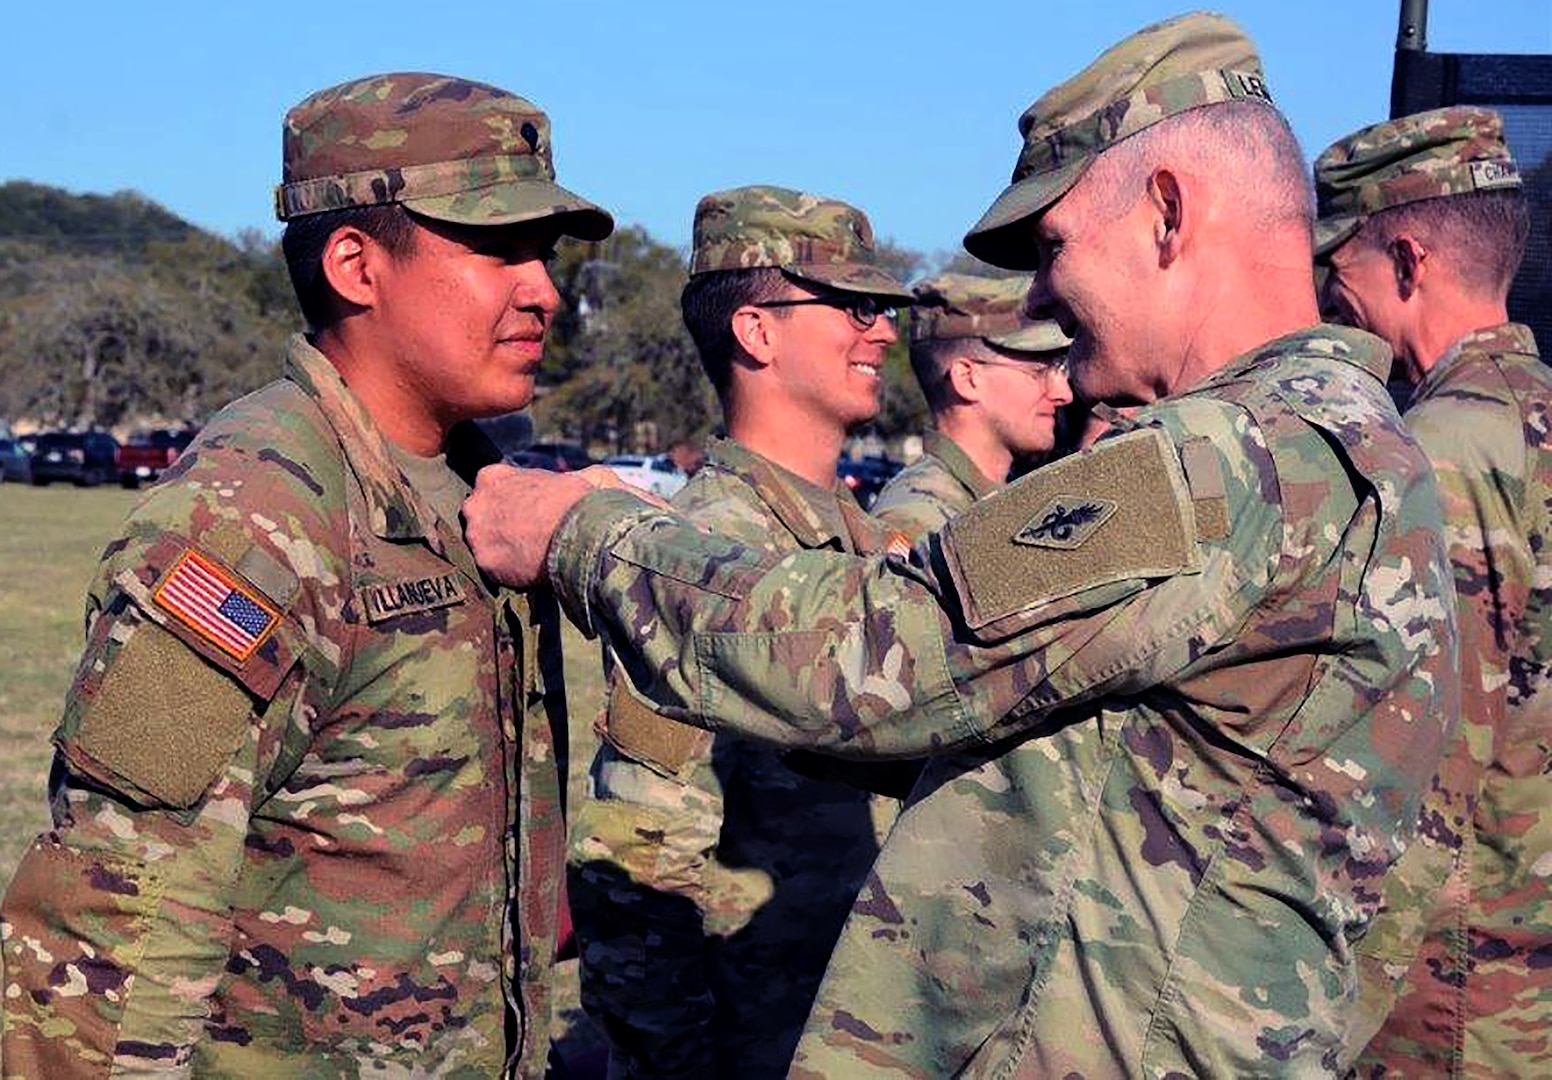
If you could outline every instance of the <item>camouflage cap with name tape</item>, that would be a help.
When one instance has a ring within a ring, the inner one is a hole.
[[[865,213],[844,202],[777,186],[755,185],[711,193],[701,199],[695,212],[690,276],[711,272],[774,267],[799,280],[841,290],[880,296],[903,306],[913,303],[912,290],[881,266],[871,225]]]
[[[916,303],[911,312],[910,341],[975,338],[1002,349],[1022,352],[1043,353],[1065,350],[1072,342],[1056,322],[1048,320],[1033,321],[1024,314],[1024,304],[1032,282],[1029,276],[994,278],[966,274],[942,273],[915,285]]]
[[[1367,217],[1375,212],[1418,201],[1480,191],[1519,189],[1522,180],[1505,141],[1502,118],[1489,108],[1453,105],[1368,126],[1335,142],[1320,155],[1314,166],[1318,216],[1315,232],[1315,257],[1324,258],[1357,232]]]
[[[564,234],[592,242],[609,236],[614,222],[606,211],[556,184],[548,118],[542,110],[525,99],[487,84],[431,73],[393,73],[366,77],[317,92],[288,111],[283,128],[283,180],[276,190],[276,212],[281,221],[330,210],[397,203],[434,220],[467,225],[507,225],[553,217]]]
[[[1018,120],[1023,145],[1009,185],[964,238],[965,249],[988,263],[1009,269],[1034,270],[1038,252],[1024,224],[1063,197],[1104,150],[1156,123],[1193,109],[1236,101],[1258,102],[1274,109],[1254,44],[1236,24],[1221,15],[1195,12],[1146,27],[1112,47],[1077,75],[1041,96]]]

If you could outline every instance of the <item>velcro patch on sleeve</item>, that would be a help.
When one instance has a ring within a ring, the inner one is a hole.
[[[255,703],[240,685],[156,623],[141,622],[118,653],[83,716],[77,733],[65,743],[66,754],[103,782],[142,801],[179,809],[193,806],[221,773],[248,730]],[[90,761],[79,762],[80,753]]]
[[[1227,538],[1230,532],[1227,489],[1217,451],[1209,438],[1195,437],[1184,441],[1180,448],[1180,457],[1193,502],[1197,537],[1202,540],[1215,541]]]
[[[1162,430],[1147,428],[1107,438],[1088,450],[1043,467],[996,494],[982,500],[950,523],[944,533],[943,550],[970,629],[979,629],[1006,616],[1095,587],[1126,579],[1170,576],[1196,567],[1196,537],[1189,493],[1174,446]]]
[[[602,735],[623,754],[673,778],[681,778],[687,766],[707,752],[713,736],[710,732],[672,720],[657,713],[645,704],[624,684],[623,677],[616,673],[611,682]]]
[[[189,548],[182,553],[153,590],[152,600],[163,613],[194,632],[211,645],[239,662],[247,660],[280,623],[280,613],[259,591],[196,550]]]

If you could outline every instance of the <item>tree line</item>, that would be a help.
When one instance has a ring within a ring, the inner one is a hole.
[[[0,185],[0,418],[51,427],[129,428],[165,424],[198,424],[216,407],[276,377],[287,337],[302,327],[277,243],[253,229],[230,239],[201,230],[139,194],[77,195],[44,185],[15,181]],[[652,450],[709,432],[719,413],[679,314],[678,298],[687,276],[686,254],[637,227],[624,227],[601,244],[564,243],[551,269],[564,303],[552,330],[532,416],[539,435],[615,450]],[[883,409],[874,429],[887,438],[921,429],[926,408],[911,378],[903,339],[887,356]],[[927,261],[918,253],[886,243],[881,255],[903,280],[918,275]]]

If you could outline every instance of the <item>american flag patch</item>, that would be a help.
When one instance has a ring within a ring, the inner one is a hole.
[[[890,534],[885,549],[886,555],[901,559],[908,559],[912,550],[912,545],[909,538],[903,532],[895,531]]]
[[[215,563],[192,550],[186,550],[156,590],[153,599],[160,608],[224,652],[240,661],[248,659],[279,621],[279,613],[251,588],[241,583]]]

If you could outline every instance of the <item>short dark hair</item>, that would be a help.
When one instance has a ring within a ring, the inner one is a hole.
[[[967,347],[979,339],[942,339],[926,338],[911,342],[909,356],[913,373],[930,410],[936,414],[948,404],[948,368],[954,358],[970,351]]]
[[[1378,211],[1367,219],[1355,238],[1374,249],[1387,250],[1403,233],[1413,235],[1420,243],[1443,254],[1460,280],[1473,293],[1496,298],[1507,294],[1524,256],[1531,222],[1526,199],[1520,189],[1492,191],[1479,191],[1422,200]]]
[[[345,208],[307,215],[289,220],[282,236],[281,245],[291,283],[304,319],[311,330],[321,330],[332,326],[340,317],[337,295],[322,272],[321,261],[329,237],[341,227],[355,227],[381,245],[391,258],[398,259],[413,253],[415,243],[415,221],[398,202],[381,205]]]
[[[684,323],[696,346],[702,367],[720,399],[724,399],[730,384],[733,361],[740,347],[732,331],[731,318],[739,307],[779,297],[787,278],[779,268],[760,267],[750,269],[707,272],[691,277],[681,292],[681,310]]]

